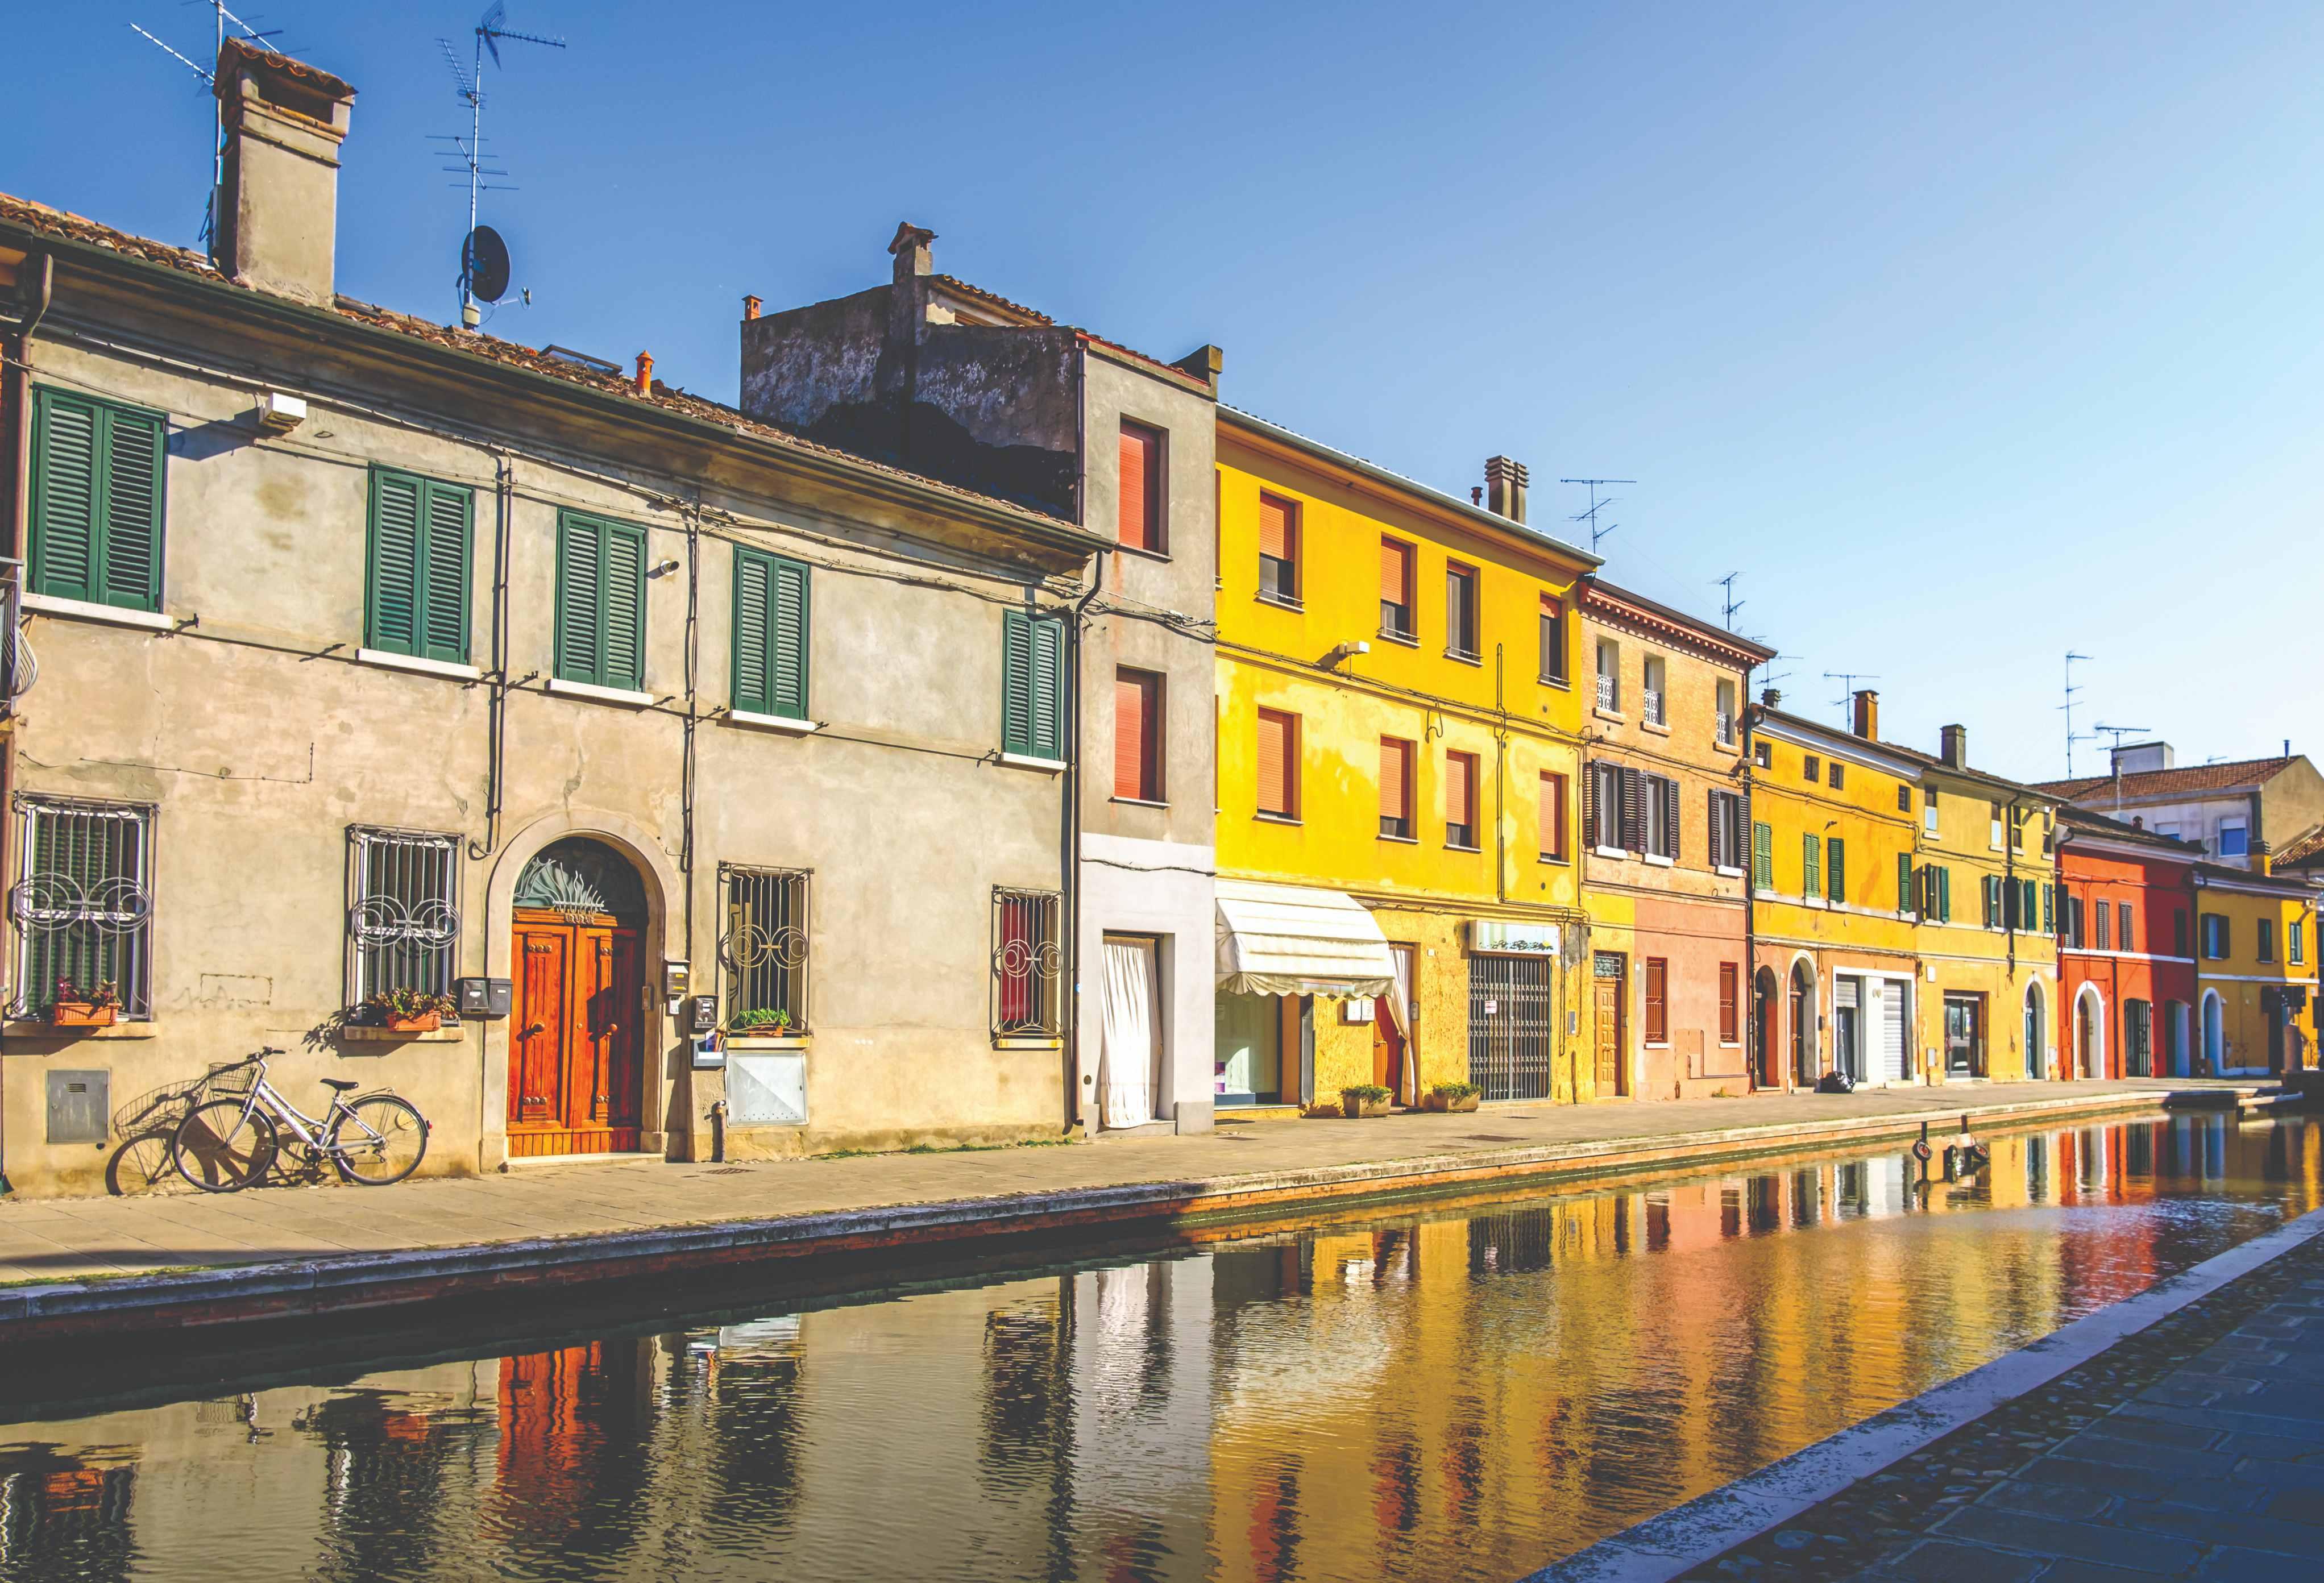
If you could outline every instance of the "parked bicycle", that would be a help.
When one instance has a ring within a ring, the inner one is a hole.
[[[196,1188],[218,1193],[240,1190],[265,1176],[281,1152],[285,1129],[292,1136],[303,1164],[318,1172],[326,1162],[349,1183],[383,1187],[401,1181],[417,1169],[426,1152],[429,1125],[411,1103],[384,1090],[349,1101],[346,1094],[360,1085],[349,1080],[321,1079],[333,1096],[324,1118],[310,1118],[287,1100],[267,1080],[266,1056],[284,1054],[280,1048],[263,1047],[243,1061],[211,1073],[207,1082],[213,1097],[193,1107],[178,1127],[171,1147],[177,1171]]]

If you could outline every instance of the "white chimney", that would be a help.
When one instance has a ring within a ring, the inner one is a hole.
[[[230,38],[220,51],[215,77],[226,138],[212,237],[215,261],[224,273],[244,286],[327,307],[334,299],[337,182],[339,149],[347,133],[354,89],[338,78],[296,60]]]

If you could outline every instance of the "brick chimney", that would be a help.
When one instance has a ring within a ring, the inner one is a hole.
[[[1488,459],[1486,465],[1488,509],[1520,525],[1526,521],[1528,474],[1526,466],[1505,456],[1497,456]]]
[[[245,286],[318,305],[330,305],[335,294],[336,202],[340,146],[347,134],[354,89],[341,79],[296,60],[230,38],[220,51],[215,79],[225,124],[225,149],[213,234],[214,260],[224,273]]]
[[[1851,694],[1852,710],[1851,728],[1855,735],[1869,740],[1877,740],[1878,732],[1878,696],[1877,691],[1870,689],[1859,689]]]
[[[1960,724],[1949,724],[1941,728],[1941,746],[1940,759],[1947,768],[1966,768],[1966,727]]]
[[[893,257],[893,281],[899,285],[915,277],[926,276],[933,272],[932,244],[936,237],[934,232],[905,221],[900,223],[888,249]]]

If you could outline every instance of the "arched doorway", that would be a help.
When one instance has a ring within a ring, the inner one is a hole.
[[[2024,1010],[2024,1044],[2026,1070],[2032,1077],[2045,1079],[2054,1076],[2048,1064],[2046,1046],[2046,1021],[2043,1012],[2043,999],[2039,981],[2028,984]]]
[[[1804,962],[1795,963],[1791,976],[1789,1002],[1794,1078],[1802,1086],[1812,1087],[1820,1078],[1815,1023],[1817,1011],[1813,980]]]
[[[2086,985],[2076,999],[2074,1022],[2073,1075],[2081,1079],[2104,1076],[2104,1018],[2102,999],[2095,987]]]
[[[507,1135],[512,1157],[636,1151],[640,1147],[644,1081],[641,1056],[647,1014],[641,940],[648,913],[644,890],[634,866],[607,844],[577,835],[558,840],[539,851],[518,875],[512,898],[513,960]]]
[[[1777,980],[1771,968],[1762,966],[1755,975],[1753,1024],[1760,1085],[1774,1089],[1782,1086],[1782,1046],[1777,1018],[1779,1007]]]
[[[2223,1070],[2225,1063],[2225,1045],[2222,1000],[2217,991],[2206,991],[2202,1005],[2202,1057],[2204,1062],[2203,1075],[2218,1076]]]

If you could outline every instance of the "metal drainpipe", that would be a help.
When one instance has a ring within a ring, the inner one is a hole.
[[[1104,554],[1093,554],[1090,587],[1073,605],[1067,629],[1065,750],[1063,847],[1065,861],[1062,885],[1065,937],[1065,1073],[1068,1131],[1077,1125],[1086,1130],[1088,1108],[1082,1092],[1079,1045],[1081,987],[1081,795],[1083,618],[1103,587]],[[1086,526],[1086,345],[1074,359],[1075,471],[1074,477],[1074,519],[1077,526]]]
[[[14,413],[11,496],[5,516],[5,542],[0,550],[12,562],[5,575],[14,576],[21,594],[26,571],[23,562],[29,501],[32,397],[30,362],[34,336],[53,299],[53,256],[44,252],[25,258],[19,278],[19,299],[24,307],[24,318],[16,331],[5,388]],[[17,782],[17,741],[13,728],[0,744],[0,800],[11,796]],[[8,1192],[5,1157],[0,1157],[0,1194]],[[6,861],[5,826],[0,824],[0,862]],[[4,701],[13,714],[14,699]],[[4,636],[13,643],[14,632]]]

